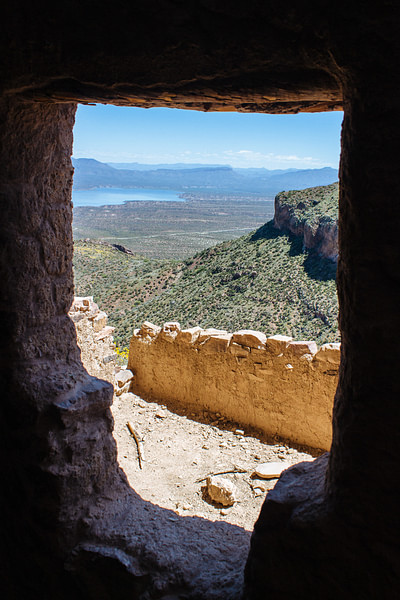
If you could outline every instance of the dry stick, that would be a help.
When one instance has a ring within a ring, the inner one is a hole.
[[[129,421],[126,426],[134,439],[137,447],[138,459],[139,464],[139,468],[142,469],[142,457],[140,447],[140,443],[137,435],[131,423]]]
[[[196,483],[199,483],[206,480],[209,476],[214,476],[226,474],[237,473],[246,473],[247,471],[247,469],[235,469],[233,470],[229,470],[221,472],[214,473],[210,473],[205,477],[201,479],[196,480],[195,484]]]

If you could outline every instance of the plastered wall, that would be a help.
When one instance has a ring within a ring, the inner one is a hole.
[[[181,331],[179,323],[165,323],[161,328],[146,321],[140,329],[135,331],[130,344],[128,368],[134,372],[133,391],[142,396],[166,402],[170,401],[193,410],[205,409],[214,412],[218,412],[244,426],[250,426],[260,429],[269,435],[276,435],[286,440],[316,448],[329,449],[331,440],[332,407],[336,388],[340,354],[340,344],[325,344],[319,349],[314,341],[294,341],[289,337],[277,335],[269,337],[262,333],[250,330],[239,331],[234,333],[213,329],[204,330],[198,327]]]

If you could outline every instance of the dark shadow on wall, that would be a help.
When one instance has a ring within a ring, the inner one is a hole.
[[[220,521],[212,522],[200,517],[184,517],[142,499],[129,485],[122,469],[121,477],[125,484],[125,491],[114,495],[110,490],[110,497],[93,507],[87,533],[87,542],[79,545],[66,561],[66,567],[82,597],[91,600],[119,600],[144,598],[143,593],[150,598],[174,599],[190,597],[240,600],[242,596],[244,569],[250,545],[250,532],[240,527]]]
[[[337,267],[336,263],[326,258],[321,256],[313,249],[305,249],[303,243],[303,239],[288,232],[285,232],[274,227],[274,222],[271,220],[257,230],[251,237],[251,241],[258,241],[262,239],[271,240],[281,237],[285,237],[289,240],[290,244],[289,256],[293,257],[303,255],[304,259],[303,266],[305,271],[310,278],[319,281],[324,281],[335,280]]]

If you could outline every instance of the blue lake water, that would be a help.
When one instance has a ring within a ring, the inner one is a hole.
[[[179,197],[180,192],[168,190],[136,189],[112,188],[100,188],[89,190],[72,190],[72,199],[74,207],[96,207],[106,205],[119,205],[129,201],[163,201],[168,202],[175,201],[184,202],[185,200]]]

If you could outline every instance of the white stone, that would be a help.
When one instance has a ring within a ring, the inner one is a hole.
[[[210,352],[226,352],[227,349],[231,340],[232,334],[225,333],[227,334],[210,335],[212,336],[206,338],[200,345],[201,349],[205,349]]]
[[[332,364],[339,365],[340,361],[340,343],[327,343],[323,344],[315,356],[315,360],[327,362]]]
[[[232,506],[235,502],[237,500],[236,495],[236,486],[228,479],[223,477],[217,476],[209,476],[206,481],[207,485],[207,491],[210,498],[213,501],[224,506]]]
[[[194,343],[198,338],[202,329],[202,328],[197,326],[195,327],[186,329],[179,331],[177,337],[177,341],[187,343]]]
[[[108,318],[106,313],[102,311],[101,310],[93,319],[93,325],[94,331],[98,332],[100,331],[106,326]]]
[[[232,337],[232,341],[242,346],[257,349],[265,349],[267,338],[265,334],[257,331],[251,330],[239,330],[241,331],[234,332]]]
[[[212,336],[216,336],[223,335],[229,333],[225,330],[220,330],[212,328],[208,328],[210,329],[205,329],[201,331],[198,337],[198,342],[201,342],[200,343],[204,341],[208,338]]]
[[[117,382],[118,387],[123,387],[125,384],[133,379],[134,375],[129,369],[121,369],[115,376],[116,384]]]
[[[161,334],[159,335],[168,341],[173,342],[181,329],[180,324],[177,322],[165,322],[160,333]]]
[[[161,329],[162,328],[150,322],[146,321],[144,321],[140,329],[139,334],[140,336],[144,337],[149,336],[150,338],[154,338],[160,333]]]
[[[94,336],[95,341],[99,341],[109,336],[111,336],[115,329],[115,328],[110,326],[106,326],[99,332]]]
[[[284,352],[288,345],[292,340],[293,338],[288,336],[280,335],[275,335],[267,338],[267,349],[277,354]]]
[[[307,354],[314,356],[318,351],[318,347],[315,341],[292,341],[288,343],[287,351],[296,356],[301,356]]]
[[[258,464],[254,472],[254,475],[262,479],[270,479],[279,478],[282,472],[291,466],[290,462],[280,461],[278,462],[273,462]]]
[[[121,387],[117,387],[115,390],[116,397],[117,396],[122,396],[123,394],[126,395],[129,390],[131,382],[130,381],[126,383]]]

